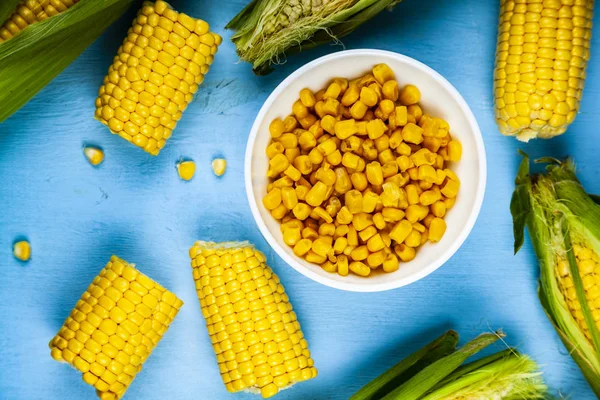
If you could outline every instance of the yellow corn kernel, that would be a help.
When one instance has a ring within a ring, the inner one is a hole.
[[[352,219],[352,225],[357,231],[361,231],[366,228],[372,225],[373,225],[372,217],[370,214],[364,213],[360,212],[362,213],[355,214]]]
[[[294,148],[298,146],[298,137],[293,133],[283,133],[278,139],[278,141],[282,144],[285,149],[289,149]]]
[[[383,99],[379,104],[379,108],[378,108],[381,112],[383,119],[388,119],[390,116],[395,110],[395,105],[393,101],[388,99]]]
[[[288,158],[283,154],[279,153],[269,160],[269,170],[272,172],[270,177],[274,177],[283,172],[288,168],[290,164]]]
[[[356,214],[362,212],[363,204],[363,198],[362,193],[357,190],[351,190],[345,193],[345,205],[352,214]]]
[[[359,100],[359,101],[354,102],[350,108],[350,116],[356,120],[359,120],[364,118],[368,110],[368,106],[366,104]]]
[[[272,210],[279,206],[280,205],[282,200],[281,195],[281,189],[277,188],[273,188],[272,190],[268,192],[266,196],[263,199],[263,204],[268,210]]]
[[[382,267],[384,271],[388,273],[393,272],[399,269],[399,262],[397,257],[393,254],[388,254],[383,262]]]
[[[399,101],[402,105],[409,106],[418,103],[420,100],[421,95],[419,90],[416,86],[412,85],[407,85],[401,89],[399,95]]]
[[[335,241],[333,248],[334,252],[337,254],[341,254],[347,246],[348,244],[348,240],[344,237],[338,237]]]
[[[383,178],[388,178],[398,174],[398,169],[399,171],[398,164],[394,161],[386,163],[382,167]]]
[[[100,164],[104,159],[104,152],[100,148],[92,146],[87,146],[83,148],[83,150],[84,154],[90,163],[94,166],[96,166]]]
[[[224,174],[226,170],[227,164],[226,160],[221,158],[214,158],[211,164],[212,168],[214,174],[219,177],[223,175]]]
[[[372,71],[374,77],[380,85],[384,85],[388,81],[395,79],[395,75],[388,65],[383,63],[375,66]]]
[[[294,254],[300,257],[304,256],[311,249],[312,245],[312,241],[308,239],[301,239],[294,245],[293,250]]]
[[[403,262],[408,262],[414,259],[416,255],[416,253],[415,249],[404,244],[399,244],[394,247],[394,251]]]
[[[412,104],[407,107],[407,110],[408,114],[412,116],[415,121],[412,123],[418,123],[422,117],[423,113],[421,107],[417,104]]]
[[[364,277],[368,276],[370,274],[371,270],[368,266],[363,263],[359,261],[355,261],[351,263],[350,262],[349,267],[350,271],[357,275]]]
[[[403,243],[413,229],[412,227],[412,223],[405,218],[397,223],[392,229],[389,234],[391,238],[399,244]]]
[[[440,189],[442,195],[443,194],[445,197],[449,198],[453,198],[457,196],[460,185],[460,183],[459,182],[452,179],[446,179],[445,183],[444,183]]]
[[[356,229],[353,225],[349,225],[348,228],[347,238],[348,240],[348,246],[352,246],[356,247],[358,244],[358,233]]]
[[[333,220],[332,216],[324,209],[320,207],[315,207],[311,213],[311,218],[316,219],[320,219],[324,221],[325,221],[325,223],[329,224],[334,221]]]
[[[443,201],[439,200],[441,201],[437,201],[430,206],[432,214],[439,218],[443,218],[446,212],[446,205]]]
[[[405,212],[406,212],[406,217],[409,222],[414,223],[420,220],[421,218],[422,213],[421,206],[418,204],[413,204],[408,207]]]
[[[364,162],[360,157],[355,154],[351,153],[344,153],[343,157],[342,158],[342,163],[345,167],[350,169],[357,170],[359,169],[360,163],[362,161]]]
[[[405,216],[405,212],[399,209],[391,207],[385,207],[381,210],[381,214],[385,222],[396,222],[402,220]]]
[[[373,236],[378,232],[376,227],[372,226],[370,226],[359,232],[358,233],[359,239],[363,242],[365,242]]]
[[[179,176],[182,180],[188,181],[192,179],[195,173],[196,167],[194,162],[192,161],[182,161],[177,164],[177,169]]]
[[[407,107],[405,106],[398,106],[395,108],[394,115],[394,121],[396,126],[399,127],[403,127],[409,122],[408,119],[408,114]]]
[[[448,152],[449,160],[455,162],[461,161],[460,160],[462,156],[462,147],[461,143],[455,140],[451,140],[448,144],[447,149],[448,147]]]
[[[347,276],[349,272],[348,256],[344,255],[339,255],[337,258],[337,264],[336,262],[337,270],[338,274],[342,276]]]
[[[366,245],[362,245],[364,246],[359,246],[355,248],[351,251],[350,256],[353,260],[358,261],[366,260],[369,254],[369,252]]]
[[[332,237],[328,236],[321,236],[313,241],[311,250],[320,256],[325,257],[329,254],[333,247]]]
[[[418,247],[421,243],[421,234],[418,230],[414,229],[413,229],[404,241],[404,245],[405,244],[410,247]]]
[[[446,230],[446,222],[441,218],[436,217],[431,220],[429,228],[429,235],[428,237],[431,242],[439,242],[443,236]]]
[[[326,159],[329,164],[333,166],[336,166],[342,163],[342,156],[341,151],[337,150],[327,156]]]
[[[317,147],[321,153],[325,156],[326,156],[332,153],[336,150],[337,150],[338,146],[335,140],[333,139],[327,139],[319,144]]]
[[[309,217],[312,211],[312,208],[308,205],[304,203],[299,202],[292,210],[292,212],[296,218],[300,220],[304,220]],[[297,194],[298,196],[298,191]]]
[[[360,102],[364,104],[364,105],[368,107],[372,107],[376,105],[378,101],[378,97],[377,94],[372,88],[368,87],[362,87],[360,93]]]
[[[30,259],[31,255],[31,247],[28,241],[17,241],[13,246],[13,253],[14,257],[21,261],[27,261]]]
[[[300,96],[300,100],[305,107],[312,108],[316,103],[316,99],[313,93],[310,89],[306,88],[301,90],[299,96]]]
[[[366,177],[369,183],[379,186],[383,184],[383,171],[380,163],[376,161],[369,163],[366,167]]]
[[[283,120],[284,126],[284,131],[288,133],[293,131],[293,130],[297,128],[298,123],[295,117],[291,115],[289,115]]]
[[[325,115],[330,115],[335,116],[339,115],[340,109],[340,104],[336,99],[332,98],[329,98],[325,99],[323,104],[322,109]]]
[[[281,189],[281,196],[283,205],[289,210],[293,209],[296,205],[298,202],[298,200],[295,189],[291,187],[285,187]]]
[[[286,229],[283,233],[283,241],[289,246],[294,246],[302,239],[301,234],[301,230],[298,228],[289,228],[291,229]]]
[[[437,172],[432,166],[428,164],[421,164],[418,168],[418,179],[422,181],[432,182],[437,179]]]
[[[373,119],[367,123],[367,132],[370,139],[376,139],[381,136],[387,131],[387,127],[384,122],[380,119]]]
[[[311,173],[312,171],[313,165],[309,157],[305,155],[301,155],[301,156],[296,157],[293,164],[296,169],[303,175],[307,175]]]
[[[327,192],[329,187],[323,183],[318,181],[309,191],[306,196],[306,202],[310,205],[314,207],[320,206],[326,199]]]
[[[281,143],[277,142],[272,142],[267,148],[266,153],[269,158],[270,159],[274,157],[275,155],[283,153],[285,149]]]
[[[386,226],[386,222],[382,214],[383,213],[377,213],[373,215],[373,221],[376,228],[382,230],[380,229],[384,229]]]
[[[423,129],[417,125],[413,123],[407,123],[405,127],[403,128],[402,133],[402,137],[405,142],[416,144],[419,144],[423,142]]]
[[[298,120],[302,118],[305,118],[309,113],[309,111],[307,107],[299,100],[293,104],[292,108],[292,112],[296,118]]]
[[[368,213],[372,213],[375,209],[377,205],[379,198],[379,196],[375,193],[371,191],[367,192],[365,192],[365,193],[362,197],[362,212]]]
[[[373,236],[367,241],[367,247],[369,251],[373,253],[383,249],[385,245],[381,237],[381,235],[377,234]]]
[[[341,121],[335,122],[334,130],[337,137],[342,140],[346,139],[357,133],[356,125],[354,119],[348,119]]]
[[[398,82],[392,79],[391,80],[387,80],[383,85],[382,89],[383,97],[390,100],[394,102],[397,101],[399,95]]]
[[[419,167],[423,165],[429,165],[429,166],[433,165],[437,157],[437,155],[425,148],[419,150],[415,153],[410,156],[411,160],[415,166]]]
[[[353,219],[354,216],[346,206],[343,206],[339,211],[336,216],[336,221],[338,224],[342,224],[346,225],[351,223]]]
[[[281,137],[281,136],[285,131],[284,125],[283,121],[279,118],[275,118],[270,124],[269,126],[269,130],[271,137],[275,139]]]
[[[378,251],[370,254],[367,258],[366,263],[369,267],[374,268],[376,268],[383,264],[386,258],[387,254],[385,250],[380,250]]]

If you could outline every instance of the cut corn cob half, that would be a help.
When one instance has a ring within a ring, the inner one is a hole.
[[[22,0],[18,5],[16,9],[6,22],[0,28],[0,43],[10,39],[29,26],[37,22],[40,22],[68,9],[81,0]]]
[[[98,397],[103,400],[115,400],[121,398],[137,374],[142,369],[142,365],[161,339],[183,304],[175,295],[134,268],[134,266],[113,255],[107,265],[93,281],[76,305],[56,336],[50,342],[51,355],[56,361],[66,362],[82,373],[83,379],[86,383],[95,387]]]
[[[304,338],[297,318],[278,278],[266,264],[266,257],[247,242],[218,243],[199,241],[190,250],[194,279],[203,314],[218,362],[220,373],[227,390],[231,392],[248,391],[261,394],[265,398],[272,397],[280,391],[296,383],[316,377],[317,373],[307,342]]]
[[[539,296],[547,314],[569,352],[579,366],[596,395],[600,396],[600,207],[584,191],[577,179],[571,162],[562,163],[552,160],[555,164],[548,166],[546,175],[529,176],[528,160],[526,156],[520,169],[511,205],[514,223],[515,241],[515,252],[519,249],[523,242],[526,224],[541,268]]]
[[[578,113],[589,57],[594,0],[551,0],[547,1],[527,0],[501,0],[498,38],[494,76],[495,104],[496,120],[501,133],[526,141],[533,138],[550,138],[564,133]]]
[[[116,134],[136,145],[153,155],[157,155],[164,146],[206,75],[222,40],[220,36],[209,31],[209,26],[205,21],[191,18],[185,14],[174,11],[163,1],[144,3],[118,52],[99,91],[99,96],[96,101],[96,118],[109,127],[112,133]]]

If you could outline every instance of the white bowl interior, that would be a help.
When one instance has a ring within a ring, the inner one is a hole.
[[[298,271],[312,279],[329,286],[352,291],[379,291],[403,286],[422,278],[441,266],[463,243],[470,231],[479,212],[483,198],[486,174],[483,141],[476,121],[466,103],[458,93],[444,78],[428,67],[412,59],[395,53],[376,50],[354,50],[336,53],[316,60],[299,69],[280,84],[266,101],[255,120],[249,140],[246,155],[246,188],[253,214],[262,233],[269,243],[284,260]],[[351,274],[345,277],[329,273],[297,256],[283,241],[279,224],[262,205],[262,197],[266,194],[268,161],[265,151],[270,139],[269,124],[276,117],[283,118],[291,113],[292,104],[298,99],[299,91],[306,87],[316,91],[326,86],[335,77],[355,78],[368,72],[377,63],[387,63],[395,73],[399,85],[414,84],[421,90],[421,103],[426,113],[443,118],[450,124],[452,136],[462,142],[463,156],[461,161],[450,166],[461,179],[461,187],[455,206],[446,214],[447,230],[441,241],[435,244],[427,243],[422,247],[413,261],[402,264],[398,271],[391,273],[377,273],[365,279]]]

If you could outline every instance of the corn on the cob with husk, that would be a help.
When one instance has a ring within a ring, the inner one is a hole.
[[[285,56],[325,43],[336,40],[348,34],[386,8],[391,8],[402,0],[252,0],[234,19],[229,22],[226,28],[236,31],[231,38],[241,59],[252,64],[255,73],[262,75],[270,72],[274,65],[284,62]]]
[[[191,264],[202,311],[215,352],[223,382],[229,392],[247,391],[260,394],[266,399],[296,383],[317,377],[317,371],[295,313],[279,279],[267,265],[265,256],[247,242],[216,243],[199,241],[190,250]]]
[[[206,22],[175,11],[165,2],[160,0],[155,3],[145,2],[134,21],[105,78],[96,101],[96,118],[109,127],[111,132],[118,135],[153,155],[157,155],[164,146],[206,75],[222,40],[220,36],[211,32]]]
[[[352,400],[489,400],[544,399],[547,391],[537,364],[526,356],[521,355],[514,349],[510,348],[472,362],[462,365],[467,359],[504,336],[501,332],[483,334],[457,350],[458,334],[453,331],[448,331],[442,336],[406,358],[366,385],[349,399]]]
[[[183,304],[175,295],[137,270],[134,266],[113,255],[108,263],[81,297],[56,336],[50,341],[51,356],[58,361],[65,362],[82,373],[83,381],[97,389],[96,393],[101,400],[116,400],[122,397],[148,357],[161,339]]]
[[[133,0],[0,0],[0,105],[0,122],[4,121],[26,103],[84,51],[102,32],[128,9]]]
[[[586,73],[586,68],[590,55],[591,28],[594,0],[501,0],[498,38],[494,79],[496,121],[501,132],[506,135],[515,136],[520,140],[527,141],[533,138],[550,138],[564,133],[575,118],[579,109]]]
[[[65,11],[81,0],[22,0],[9,18],[0,28],[0,43],[13,37],[29,26],[37,22],[40,22]]]
[[[525,155],[516,180],[516,187],[511,204],[514,223],[515,243],[515,252],[519,250],[524,240],[524,230],[527,225],[541,269],[539,296],[547,314],[569,352],[577,363],[596,395],[600,396],[600,208],[577,181],[572,161],[561,162],[550,159],[541,159],[549,164],[545,175],[529,175],[529,159]]]

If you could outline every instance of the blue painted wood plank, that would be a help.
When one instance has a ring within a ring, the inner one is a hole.
[[[489,160],[489,181],[482,213],[468,241],[446,265],[427,278],[403,289],[373,294],[346,293],[316,284],[289,268],[270,250],[254,224],[243,188],[243,155],[249,129],[263,101],[280,81],[298,67],[319,56],[342,49],[338,46],[326,46],[295,56],[267,77],[255,77],[247,64],[239,63],[223,26],[247,1],[237,0],[218,5],[208,0],[191,2],[173,1],[177,9],[206,19],[225,39],[207,78],[160,157],[152,158],[113,135],[93,119],[95,94],[136,10],[116,23],[70,67],[13,117],[0,126],[0,204],[0,348],[0,399],[93,399],[93,391],[82,382],[79,374],[51,360],[47,344],[87,285],[113,253],[137,265],[140,269],[179,295],[186,305],[129,390],[129,399],[251,399],[251,394],[228,395],[222,384],[196,297],[187,251],[195,240],[249,240],[266,253],[273,269],[279,274],[293,302],[319,369],[319,377],[282,393],[277,399],[345,399],[369,380],[446,329],[456,328],[465,340],[481,332],[502,327],[508,334],[507,343],[517,346],[543,364],[546,378],[553,390],[579,400],[595,398],[546,319],[537,299],[537,265],[529,241],[517,257],[512,255],[512,227],[508,206],[519,159],[515,151],[521,147],[534,156],[575,154],[582,180],[590,192],[600,192],[600,165],[595,144],[600,137],[597,127],[600,113],[600,45],[598,35],[593,39],[592,56],[581,112],[567,134],[553,140],[522,144],[498,134],[493,117],[492,77],[498,7],[496,1],[407,1],[369,22],[343,41],[347,49],[380,48],[409,55],[433,67],[455,85],[469,103],[482,128]],[[32,241],[33,259],[25,265],[11,256],[12,241],[21,235]],[[195,159],[198,167],[196,178],[186,184],[178,179],[174,165],[181,156]],[[96,169],[86,163],[81,150],[84,143],[100,144],[106,151],[106,161]],[[216,155],[228,159],[228,170],[222,178],[215,178],[209,164]]]

